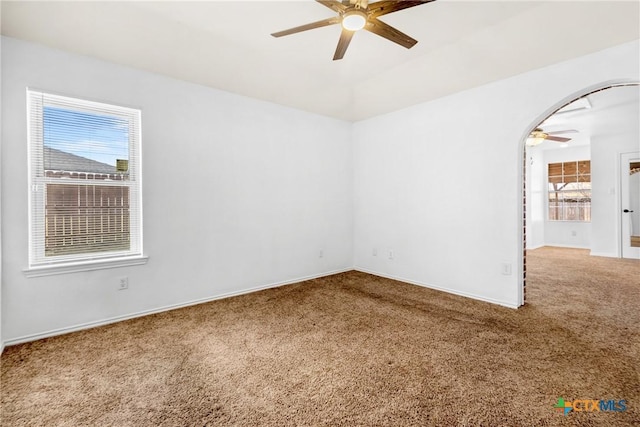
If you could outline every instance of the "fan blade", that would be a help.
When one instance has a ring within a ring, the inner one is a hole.
[[[354,31],[350,31],[345,29],[343,29],[341,33],[339,41],[334,55],[333,60],[338,60],[342,59],[349,45],[354,34]]]
[[[340,13],[345,11],[349,5],[348,2],[346,5],[338,1],[332,0],[315,0],[319,3],[331,9],[336,13]]]
[[[368,10],[370,17],[374,18],[398,11],[417,6],[428,3],[435,0],[409,1],[399,0],[401,1],[380,1],[373,3],[369,5]]]
[[[551,136],[547,136],[545,139],[547,140],[559,142],[567,142],[571,140],[571,138],[559,137]]]
[[[341,22],[340,17],[336,16],[331,18],[326,19],[297,27],[270,34],[274,37],[280,37],[292,34],[309,30],[326,26],[336,24]]]
[[[555,135],[571,133],[579,133],[579,131],[572,129],[567,129],[569,130],[564,130],[545,132],[549,135]]]
[[[364,29],[398,44],[408,49],[414,46],[418,41],[387,24],[374,18],[370,18],[364,28]]]

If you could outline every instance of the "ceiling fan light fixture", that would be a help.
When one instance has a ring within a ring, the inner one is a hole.
[[[535,136],[537,137],[531,136],[526,140],[526,145],[529,147],[534,147],[540,145],[543,141],[544,143],[545,138],[543,137]]]
[[[541,144],[547,138],[547,134],[543,132],[538,128],[536,128],[529,136],[526,141],[526,145],[530,147],[533,147]]]
[[[363,28],[367,21],[367,14],[361,10],[356,9],[345,12],[342,17],[342,25],[344,29],[351,31],[357,31]]]

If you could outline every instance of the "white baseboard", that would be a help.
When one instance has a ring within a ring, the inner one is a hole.
[[[617,253],[613,253],[595,252],[591,251],[590,256],[608,257],[611,258],[619,258],[619,256]]]
[[[531,246],[526,248],[526,250],[533,250],[541,248],[545,246],[544,244],[540,244],[540,245]]]
[[[542,246],[551,247],[565,248],[578,249],[590,249],[590,246],[577,245],[557,244],[546,244]]]
[[[213,296],[176,304],[161,307],[129,314],[76,325],[10,339],[2,343],[2,351],[4,347],[56,336],[102,326],[127,320],[195,305],[255,292],[267,289],[279,287],[318,278],[346,272],[354,270],[352,268],[324,272],[319,274],[301,277],[280,282],[276,282],[251,288],[220,294]]]
[[[394,280],[411,284],[456,295],[503,306],[508,308],[517,309],[519,306],[511,303],[473,294],[423,283],[404,278],[399,277],[378,272],[355,266],[354,269],[358,271]]]

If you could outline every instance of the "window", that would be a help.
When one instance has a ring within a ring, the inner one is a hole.
[[[30,268],[54,266],[137,257],[142,257],[140,154],[140,111],[133,109],[70,98],[28,90],[30,186]]]
[[[591,221],[591,185],[590,160],[582,160],[576,161],[548,164],[548,178],[549,206],[548,217],[550,221]]]

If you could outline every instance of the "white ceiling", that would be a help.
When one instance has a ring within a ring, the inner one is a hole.
[[[131,1],[119,2],[97,1],[43,2],[2,0],[2,34],[35,42],[200,84],[329,116],[354,121],[402,108],[640,38],[639,1],[475,1],[441,0],[384,16],[382,20],[417,39],[419,43],[411,51],[365,31],[356,33],[343,61],[331,61],[340,32],[339,26],[325,27],[276,39],[270,33],[333,16],[331,10],[313,1]]]
[[[640,85],[614,87],[599,91],[586,96],[592,108],[582,109],[565,113],[555,114],[543,121],[540,126],[547,132],[561,131],[570,129],[579,131],[576,133],[557,135],[571,138],[567,146],[590,145],[592,137],[597,137],[627,134],[640,138],[638,133],[640,118]],[[534,149],[554,149],[563,148],[560,144],[550,141],[545,141]]]

